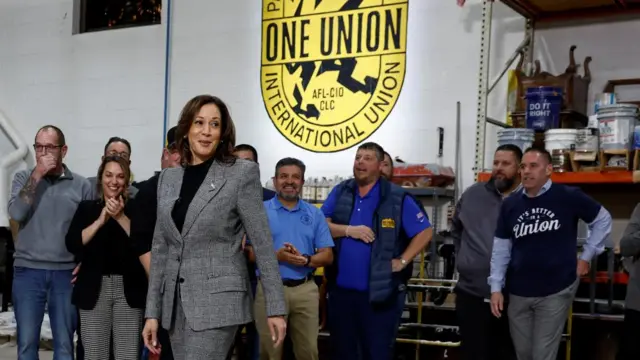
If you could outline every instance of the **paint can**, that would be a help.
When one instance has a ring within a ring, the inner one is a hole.
[[[583,129],[578,129],[576,135],[575,147],[575,151],[580,152],[597,152],[599,149],[599,138],[598,129],[594,128],[585,128]]]
[[[638,106],[633,104],[614,104],[608,105],[600,106],[597,114],[598,118],[599,130],[600,148],[606,150],[630,150],[632,147],[635,127],[638,125]]]
[[[556,87],[547,87],[541,86],[539,87],[530,87],[526,89],[525,100],[526,98],[526,107],[525,118],[527,128],[542,131],[559,127],[560,119],[560,114],[563,102],[563,92],[562,88]]]
[[[523,152],[532,146],[535,138],[535,133],[533,129],[515,128],[509,129],[503,129],[497,132],[497,136],[498,142],[498,146],[509,144],[515,145],[519,147]]]
[[[575,149],[577,135],[578,129],[550,129],[545,132],[545,147],[547,151],[552,152],[555,150],[571,150]]]

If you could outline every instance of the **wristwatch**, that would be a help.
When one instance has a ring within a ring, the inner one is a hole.
[[[306,257],[306,262],[304,266],[309,266],[311,259],[312,258],[308,255],[304,255],[305,259]]]
[[[402,267],[406,267],[408,263],[407,260],[406,260],[402,258],[399,259],[401,263],[404,266]]]

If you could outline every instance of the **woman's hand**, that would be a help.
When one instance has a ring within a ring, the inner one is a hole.
[[[106,206],[102,209],[100,216],[97,220],[98,226],[101,227],[106,223],[110,216],[110,215]]]
[[[274,342],[274,347],[279,347],[283,342],[285,338],[286,334],[286,322],[283,316],[276,316],[270,317],[267,320],[270,332],[272,337],[272,341]]]
[[[110,216],[117,220],[122,216],[124,207],[124,202],[121,196],[120,197],[107,199],[106,204],[106,209]]]
[[[145,325],[142,334],[145,346],[150,352],[157,355],[160,354],[161,348],[160,344],[158,343],[157,336],[158,329],[159,325],[157,319],[146,319]]]

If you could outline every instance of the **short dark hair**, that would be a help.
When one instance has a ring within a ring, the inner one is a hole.
[[[42,127],[36,132],[36,134],[35,138],[36,138],[41,131],[47,130],[51,130],[55,132],[58,138],[58,145],[60,146],[64,146],[66,145],[66,141],[65,136],[61,129],[56,126],[52,125],[49,124]],[[35,139],[34,140],[35,143]]]
[[[248,151],[252,153],[253,157],[255,162],[258,163],[258,154],[256,149],[252,146],[248,144],[240,144],[235,147],[234,152],[241,151]]]
[[[379,161],[383,161],[384,159],[384,154],[385,152],[383,148],[378,144],[374,142],[368,142],[364,143],[358,147],[358,150],[371,150],[375,151],[376,155],[376,157]]]
[[[504,144],[497,147],[496,152],[501,151],[507,151],[513,153],[513,154],[516,158],[518,163],[520,163],[522,159],[523,153],[521,148],[515,145],[511,144]]]
[[[552,164],[552,158],[550,153],[546,149],[538,147],[531,147],[527,149],[526,149],[524,153],[524,154],[531,153],[537,153],[541,155],[546,160],[548,164]]]
[[[117,142],[120,142],[126,145],[129,151],[129,154],[131,154],[131,146],[128,140],[125,139],[120,137],[114,136],[116,137],[111,137],[107,142],[104,148],[104,153],[106,156],[106,152],[110,144]]]
[[[290,157],[286,157],[278,161],[275,167],[275,176],[277,177],[280,168],[286,166],[291,166],[291,165],[299,167],[302,173],[302,175],[303,179],[304,179],[306,168],[305,164],[300,160],[295,158]]]
[[[176,142],[177,148],[180,152],[182,165],[187,165],[191,163],[192,155],[187,135],[197,114],[203,106],[210,104],[216,105],[219,110],[221,117],[221,135],[219,144],[213,156],[216,161],[227,164],[233,164],[237,158],[232,154],[235,147],[236,134],[235,127],[228,108],[226,104],[218,97],[210,95],[199,95],[187,101],[180,114],[176,132]]]
[[[390,154],[386,151],[383,151],[383,158],[384,160],[384,156],[388,156],[390,160],[391,164],[390,164],[392,168],[394,167],[394,163],[393,159]]]

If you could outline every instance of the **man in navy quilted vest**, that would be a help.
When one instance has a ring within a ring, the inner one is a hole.
[[[426,214],[403,189],[380,176],[385,152],[377,143],[367,142],[358,147],[353,167],[354,178],[344,181],[334,188],[322,206],[322,210],[328,222],[335,243],[333,265],[324,269],[329,285],[328,316],[334,359],[390,360],[393,356],[393,350],[399,322],[406,298],[406,284],[411,275],[411,270],[407,267],[432,238],[432,229]]]

